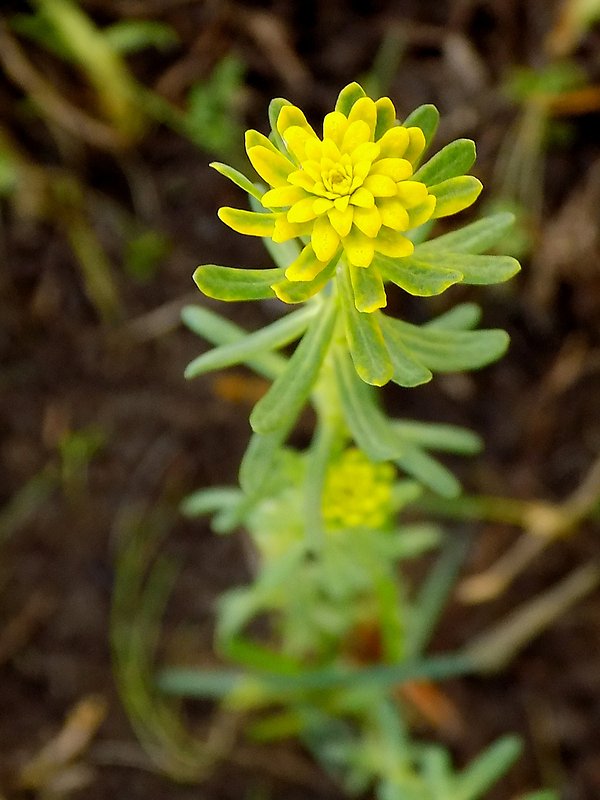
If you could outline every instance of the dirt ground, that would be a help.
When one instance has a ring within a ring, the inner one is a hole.
[[[0,509],[28,485],[32,487],[17,521],[0,518],[0,798],[49,797],[142,799],[341,798],[341,793],[291,744],[270,755],[244,745],[202,785],[178,783],[160,773],[137,742],[115,687],[108,632],[116,554],[131,518],[164,526],[164,550],[181,565],[166,620],[168,646],[192,663],[210,663],[214,598],[246,577],[247,569],[241,537],[218,538],[201,522],[186,521],[176,511],[181,498],[196,487],[232,483],[248,436],[247,415],[262,386],[242,372],[185,383],[184,366],[205,347],[177,322],[182,305],[199,300],[190,277],[198,262],[267,267],[261,246],[226,230],[215,217],[218,206],[238,201],[237,191],[207,166],[213,156],[164,125],[152,123],[136,146],[113,154],[69,137],[28,109],[23,90],[7,72],[0,83],[0,125],[41,168],[66,168],[84,184],[95,231],[110,257],[123,313],[118,323],[103,324],[88,294],[76,259],[60,226],[24,213],[5,196],[0,207]],[[286,95],[317,119],[328,110],[341,86],[370,72],[377,52],[379,77],[398,108],[407,113],[422,102],[435,102],[443,116],[436,146],[463,135],[476,139],[479,155],[475,170],[491,201],[507,174],[501,152],[520,153],[526,231],[532,243],[518,278],[499,288],[455,288],[433,302],[394,296],[396,313],[416,322],[467,298],[483,305],[485,326],[507,328],[513,341],[505,359],[475,375],[446,376],[421,389],[387,392],[388,407],[410,417],[463,424],[482,434],[487,448],[480,458],[451,461],[469,491],[559,502],[579,487],[600,453],[600,293],[598,201],[600,197],[600,29],[586,31],[561,54],[555,38],[565,34],[565,9],[577,4],[529,0],[264,2],[244,3],[183,0],[88,0],[81,4],[99,25],[137,17],[169,23],[179,35],[179,45],[164,52],[144,51],[128,59],[136,78],[180,107],[191,84],[206,79],[222,56],[235,53],[246,70],[234,103],[242,125],[265,130],[268,99]],[[498,675],[451,682],[443,687],[463,718],[463,734],[454,740],[416,719],[423,732],[446,741],[460,764],[504,732],[518,732],[525,740],[525,755],[489,798],[507,800],[541,785],[560,787],[564,800],[598,800],[600,794],[600,596],[597,591],[568,611]],[[498,600],[469,608],[455,601],[438,633],[436,649],[456,647],[518,604],[599,555],[597,516],[545,550]],[[519,138],[515,130],[525,111],[504,88],[514,67],[543,69],[566,58],[580,70],[589,93],[554,105],[542,144]],[[154,272],[143,281],[122,270],[123,243],[115,233],[115,207],[165,236],[169,246]],[[52,756],[44,778],[27,785],[23,769],[60,731],[66,717],[82,700],[92,734],[75,758]],[[518,536],[507,524],[473,524],[474,544],[465,572],[487,568]],[[54,56],[29,44],[29,56],[74,104],[89,102],[82,88]],[[269,304],[218,309],[250,329],[268,320],[275,312]],[[64,450],[72,432],[84,432],[89,454]],[[8,1],[0,12],[4,22],[29,5]],[[207,709],[199,705],[189,712],[200,731]]]

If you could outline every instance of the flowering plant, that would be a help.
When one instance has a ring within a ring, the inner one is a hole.
[[[213,530],[223,534],[242,525],[249,533],[258,558],[255,579],[220,598],[216,647],[242,671],[207,673],[170,670],[163,678],[163,689],[180,694],[222,694],[226,706],[254,714],[249,734],[262,741],[296,734],[351,794],[375,787],[379,800],[477,800],[517,756],[519,745],[511,736],[499,741],[462,772],[455,772],[444,749],[412,740],[402,688],[412,681],[461,674],[478,668],[476,648],[435,657],[424,654],[464,551],[464,544],[429,523],[407,522],[402,511],[427,489],[448,497],[460,493],[458,481],[430,452],[471,453],[479,449],[479,438],[463,428],[389,417],[380,407],[375,388],[391,381],[408,388],[428,381],[438,372],[479,368],[498,358],[508,345],[505,331],[475,329],[480,309],[465,302],[420,326],[383,314],[388,282],[422,298],[440,293],[455,283],[487,284],[507,280],[520,269],[514,258],[482,254],[512,225],[510,214],[496,214],[426,241],[433,220],[467,209],[480,193],[481,183],[465,173],[474,163],[475,147],[471,140],[454,141],[422,165],[422,159],[438,125],[436,108],[423,105],[400,124],[390,98],[374,101],[354,82],[341,91],[334,110],[325,117],[321,139],[299,109],[282,99],[270,103],[271,134],[246,133],[247,154],[261,181],[253,181],[225,164],[212,165],[249,195],[253,210],[220,208],[220,219],[239,233],[262,237],[277,267],[254,270],[203,264],[193,276],[204,295],[221,300],[275,300],[302,306],[250,334],[202,306],[189,306],[182,315],[189,328],[217,346],[188,365],[187,378],[236,364],[245,364],[273,383],[249,415],[253,433],[240,468],[240,487],[216,487],[193,493],[183,504],[187,515],[213,514]],[[441,553],[429,579],[417,591],[410,587],[401,568],[404,561],[436,548]],[[301,411],[309,400],[316,411],[316,430],[304,452],[285,445]],[[271,627],[261,640],[247,631],[250,621],[268,613]],[[276,352],[299,340],[291,356]]]

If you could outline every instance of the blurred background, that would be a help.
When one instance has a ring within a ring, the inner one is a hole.
[[[526,535],[508,519],[481,521],[466,571],[488,577],[498,560],[510,552],[506,589],[479,592],[467,583],[438,636],[440,647],[454,648],[519,602],[598,556],[600,420],[600,2],[596,0],[359,0],[234,2],[226,0],[3,0],[0,16],[0,798],[224,798],[340,798],[340,794],[295,745],[281,746],[276,755],[251,745],[207,704],[192,704],[182,712],[157,695],[150,678],[155,662],[210,666],[214,598],[249,574],[241,538],[217,538],[203,522],[185,520],[177,509],[183,496],[198,487],[232,483],[249,434],[247,414],[266,386],[241,369],[185,384],[183,367],[206,347],[178,322],[183,305],[203,302],[251,329],[282,312],[272,303],[219,307],[196,292],[190,276],[198,263],[270,266],[260,242],[242,238],[218,223],[217,207],[242,202],[239,191],[207,166],[215,158],[246,170],[242,132],[250,126],[266,132],[268,100],[281,95],[298,104],[317,125],[344,84],[358,78],[372,96],[391,95],[401,118],[422,102],[436,103],[443,117],[434,148],[464,135],[478,142],[477,174],[486,189],[469,218],[497,209],[512,209],[518,222],[500,249],[522,259],[524,270],[507,285],[490,288],[455,287],[433,301],[394,296],[395,312],[417,323],[465,299],[481,303],[485,327],[506,327],[513,340],[506,358],[474,376],[450,375],[411,391],[390,390],[385,401],[399,414],[466,425],[485,438],[485,453],[471,462],[452,462],[469,492],[560,504],[582,500],[586,509],[567,530],[521,565],[510,562]],[[526,741],[525,756],[490,798],[504,800],[542,784],[562,787],[565,800],[596,800],[600,795],[600,599],[596,592],[567,613],[499,675],[444,684],[444,699],[461,722],[459,736],[449,730],[442,712],[415,715],[415,727],[449,745],[461,763],[505,731],[519,732]],[[228,756],[213,771],[202,745],[212,735],[229,741]],[[308,417],[295,439],[301,445],[311,431]],[[157,653],[155,630],[164,611],[163,634]]]

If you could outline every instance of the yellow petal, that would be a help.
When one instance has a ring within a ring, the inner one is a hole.
[[[350,204],[364,208],[368,208],[374,205],[374,195],[364,187],[361,187],[355,190],[350,198]]]
[[[299,255],[286,269],[285,276],[289,281],[309,281],[314,279],[325,267],[326,263],[318,260],[313,249],[312,245],[308,244]]]
[[[306,155],[307,159],[314,161],[319,162],[323,156],[322,147],[323,143],[317,139],[307,139],[305,147]]]
[[[289,184],[300,187],[309,192],[313,191],[315,186],[315,182],[314,178],[302,169],[293,172],[289,174],[287,181]]]
[[[384,255],[395,258],[404,257],[412,254],[414,250],[414,245],[409,239],[398,232],[385,227],[382,227],[375,241],[375,247],[376,251]]]
[[[223,207],[218,210],[218,215],[221,220],[235,231],[244,234],[265,237],[271,236],[274,230],[276,215],[271,213],[264,214],[227,207]]]
[[[308,122],[303,112],[298,107],[291,105],[287,105],[282,107],[277,119],[277,129],[281,136],[285,139],[285,133],[290,127],[295,126],[302,128],[312,137],[317,138],[316,134]]]
[[[314,197],[309,196],[302,199],[297,202],[291,207],[287,213],[287,218],[290,223],[300,223],[307,222],[315,218],[317,215],[314,209]]]
[[[311,243],[318,259],[325,262],[329,261],[335,254],[340,242],[340,237],[331,225],[327,216],[322,216],[317,218],[314,224],[311,236]]]
[[[364,188],[368,190],[374,197],[390,197],[396,195],[397,188],[395,182],[390,178],[384,175],[373,175],[369,174],[365,179],[363,183]]]
[[[344,135],[340,149],[344,153],[350,153],[361,144],[369,141],[371,134],[368,124],[362,120],[357,120],[349,125]]]
[[[295,168],[291,161],[280,153],[270,150],[263,146],[259,145],[250,148],[248,151],[248,156],[256,172],[269,184],[274,187],[286,185],[288,176]]]
[[[351,282],[355,300],[355,305],[358,311],[366,313],[371,313],[380,308],[384,308],[387,304],[387,300],[383,280],[378,270],[372,263],[368,269],[360,268],[350,265],[350,272]]]
[[[339,149],[336,143],[332,139],[328,138],[324,138],[322,145],[322,155],[324,159],[328,159],[337,164],[341,159],[341,154]]]
[[[398,198],[383,198],[378,203],[378,207],[383,225],[398,231],[408,230],[409,226],[409,214]]]
[[[305,129],[299,126],[290,126],[285,132],[283,139],[287,149],[300,164],[306,159],[306,153],[305,148],[310,135]]]
[[[291,239],[308,235],[312,227],[313,222],[299,223],[292,223],[288,221],[285,213],[281,213],[276,215],[274,230],[271,236],[272,240],[277,243],[282,243]]]
[[[347,206],[344,211],[337,208],[337,200],[336,202],[336,206],[328,211],[328,217],[333,227],[340,237],[343,238],[348,235],[352,226],[355,210],[352,206]]]
[[[380,158],[393,157],[397,158],[404,157],[410,141],[410,136],[407,129],[401,126],[397,126],[387,130],[378,142],[380,149]]]
[[[355,208],[353,219],[355,226],[366,235],[372,238],[377,236],[382,224],[381,216],[376,206],[367,209],[363,208]]]
[[[408,213],[409,217],[409,227],[412,228],[417,227],[430,219],[435,209],[437,200],[435,196],[429,194],[425,201],[421,204],[413,208],[409,209]]]
[[[333,111],[326,115],[323,122],[323,135],[324,139],[331,139],[338,147],[340,146],[348,126],[348,120],[340,111]]]
[[[414,164],[425,148],[426,142],[423,131],[417,127],[410,127],[406,129],[409,135],[409,143],[404,156],[409,161]]]
[[[330,210],[334,205],[333,201],[326,198],[322,198],[313,199],[313,209],[316,215],[319,216],[324,213]]]
[[[368,237],[356,228],[354,225],[349,235],[343,239],[343,244],[344,250],[350,264],[360,267],[368,267],[371,263],[374,253],[374,244],[375,240]]]
[[[345,195],[340,197],[335,198],[334,203],[335,208],[339,211],[345,211],[348,207],[350,199],[349,195]]]
[[[373,163],[370,172],[373,175],[384,175],[389,177],[395,182],[403,181],[410,177],[413,173],[413,169],[411,163],[407,160],[403,158],[396,158],[386,157],[388,158],[379,159]]]
[[[265,207],[272,208],[281,208],[290,206],[299,201],[305,198],[307,194],[304,190],[297,186],[285,185],[268,191],[261,197],[261,202]]]
[[[423,184],[417,181],[412,181],[408,180],[400,182],[397,186],[397,194],[398,198],[407,210],[423,203],[427,199],[428,193],[427,187]]]
[[[371,138],[374,134],[377,118],[377,110],[375,102],[370,97],[362,97],[355,102],[348,117],[349,125],[358,120],[362,120],[368,125]]]
[[[279,152],[273,143],[263,134],[253,129],[248,129],[245,134],[245,147],[246,151],[255,146],[262,146],[271,151],[277,153]]]
[[[359,145],[351,152],[351,160],[355,165],[364,162],[372,163],[379,155],[380,150],[379,145],[373,142],[366,142]]]

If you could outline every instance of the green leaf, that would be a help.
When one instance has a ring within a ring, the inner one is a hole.
[[[390,346],[388,341],[388,351],[393,367],[394,372],[391,380],[398,385],[409,388],[424,384],[430,381],[433,377],[431,371],[422,365],[418,360],[414,359],[410,353],[399,340],[394,342],[394,346]]]
[[[446,424],[421,422],[410,420],[398,420],[393,422],[393,427],[406,441],[424,448],[442,452],[470,455],[480,452],[482,448],[482,442],[480,437],[471,431],[458,426]]]
[[[425,327],[420,327],[381,315],[381,328],[390,351],[396,346],[403,346],[415,360],[433,371],[445,372],[475,369],[487,365],[501,356],[505,351],[509,342],[508,334],[501,330],[454,331]]]
[[[469,170],[475,161],[476,157],[475,143],[468,139],[458,139],[447,145],[416,171],[412,179],[429,186],[440,183],[448,179],[463,175]]]
[[[365,92],[361,86],[358,83],[354,82],[349,84],[341,90],[335,105],[335,110],[347,116],[348,116],[355,102],[365,96]]]
[[[399,258],[392,258],[375,253],[373,263],[380,271],[383,277],[413,295],[426,297],[440,294],[450,286],[461,281],[463,276],[459,270],[445,268],[437,263],[420,258],[416,255]]]
[[[369,268],[357,267],[349,265],[350,275],[355,306],[359,312],[370,313],[387,305],[387,301],[383,281],[377,268],[372,265]]]
[[[277,122],[281,109],[285,106],[292,105],[289,101],[283,98],[275,98],[270,101],[268,109],[268,114],[271,127],[271,132],[269,137],[277,149],[284,153],[288,151],[283,140],[277,129]]]
[[[405,127],[419,127],[423,132],[426,142],[426,146],[425,151],[429,146],[437,131],[440,116],[436,107],[431,104],[425,104],[420,106],[410,113],[402,124]]]
[[[481,309],[476,303],[462,303],[449,310],[441,315],[425,324],[425,327],[443,330],[466,330],[474,328],[478,323],[481,317]]]
[[[418,252],[429,257],[440,252],[446,252],[478,254],[494,246],[507,232],[514,224],[515,218],[513,214],[508,212],[502,212],[485,217],[463,227],[456,231],[439,236],[425,243],[418,245]]]
[[[282,279],[284,275],[284,269],[246,269],[221,266],[208,264],[200,266],[194,271],[193,278],[197,286],[203,293],[212,298],[225,301],[238,301],[264,299],[276,296],[270,285]]]
[[[199,490],[187,496],[180,505],[180,510],[183,515],[187,517],[196,517],[213,513],[221,510],[225,508],[230,508],[240,502],[243,496],[239,489],[230,487],[213,487],[205,489]]]
[[[463,276],[463,283],[476,285],[487,285],[506,281],[519,272],[520,266],[519,262],[510,256],[492,255],[476,255],[441,251],[431,254],[427,253],[426,258],[433,261],[442,268],[450,270],[459,270]],[[421,247],[419,247],[411,258],[421,258]]]
[[[102,32],[114,50],[121,54],[128,54],[152,47],[162,50],[166,50],[178,44],[179,38],[174,29],[165,23],[149,20],[128,20],[124,19],[104,28]]]
[[[457,213],[473,204],[483,188],[481,182],[473,176],[464,175],[457,177],[450,178],[439,183],[428,187],[428,191],[438,199],[432,216],[433,220]]]
[[[348,265],[344,263],[338,274],[338,282],[345,324],[345,330],[349,348],[356,371],[362,380],[371,385],[382,386],[391,379],[393,372],[393,367],[375,314],[360,312],[356,308]]]
[[[283,427],[266,434],[253,433],[250,440],[240,466],[239,477],[240,486],[247,495],[255,497],[261,494],[262,488],[270,474],[276,460],[291,429],[291,424],[287,428]]]
[[[256,332],[247,334],[243,339],[223,345],[203,354],[191,362],[186,369],[184,374],[187,379],[194,378],[204,373],[242,363],[250,363],[253,359],[267,351],[283,347],[298,338],[306,329],[317,310],[315,306],[308,306],[283,317]]]
[[[460,484],[453,474],[441,464],[422,450],[406,443],[403,454],[394,459],[395,463],[408,473],[419,480],[426,486],[444,497],[457,497],[461,491]]]
[[[498,779],[504,775],[520,755],[522,748],[520,740],[514,736],[505,736],[493,744],[466,767],[456,779],[456,787],[453,796],[453,800],[479,800],[483,795]]]
[[[223,345],[243,341],[248,335],[247,331],[208,309],[198,306],[186,306],[182,311],[182,321],[190,330],[215,345]],[[277,353],[264,353],[247,361],[247,365],[257,372],[272,380],[283,371],[288,360]]]
[[[371,387],[360,379],[348,354],[344,349],[336,348],[334,364],[344,416],[352,436],[359,448],[363,450],[372,461],[390,460],[404,451],[404,444],[395,437],[386,418],[376,404]]]
[[[227,178],[244,191],[256,199],[259,203],[263,195],[262,191],[244,175],[236,169],[226,164],[214,161],[208,165],[214,169],[222,175]]]
[[[295,421],[302,407],[308,398],[321,367],[323,360],[331,342],[337,311],[337,307],[333,301],[329,301],[321,308],[318,316],[311,323],[306,333],[289,360],[286,370],[275,381],[268,392],[255,406],[250,417],[250,424],[256,433],[265,433],[286,427]]]
[[[210,671],[204,671],[193,669],[174,668],[165,670],[159,675],[158,686],[163,692],[178,696],[189,696],[218,699],[228,696],[244,682],[244,674],[238,670],[226,670],[222,669]]]

